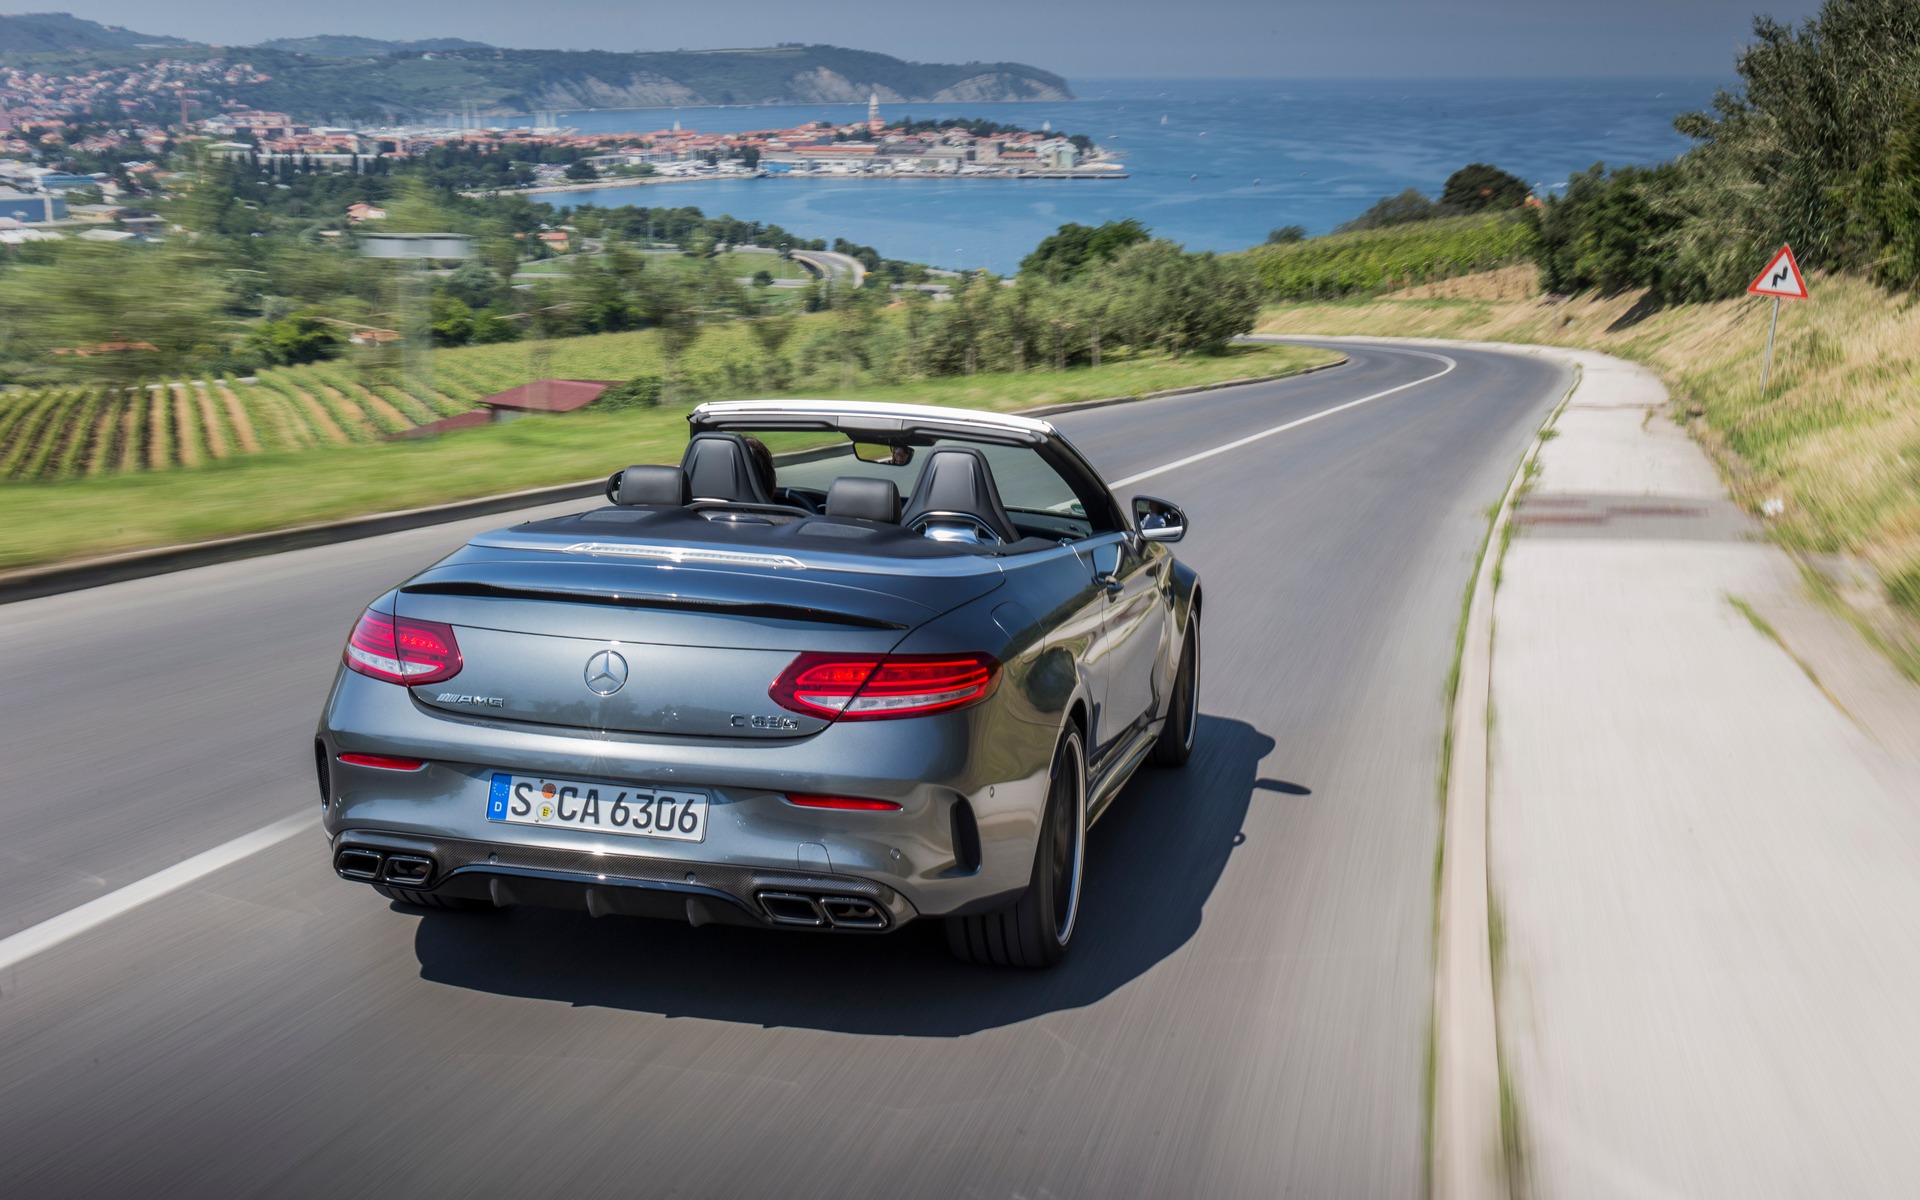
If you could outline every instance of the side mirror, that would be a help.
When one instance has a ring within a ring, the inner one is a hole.
[[[1178,542],[1186,535],[1188,522],[1187,517],[1182,509],[1168,501],[1150,496],[1136,496],[1131,503],[1136,529],[1145,540],[1157,542]]]

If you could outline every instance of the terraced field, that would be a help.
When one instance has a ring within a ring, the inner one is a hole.
[[[655,334],[642,331],[555,340],[542,345],[511,343],[436,351],[430,389],[394,375],[359,371],[347,360],[265,371],[253,379],[164,379],[126,388],[83,385],[0,392],[0,479],[20,481],[71,478],[113,472],[199,466],[241,456],[364,443],[473,409],[477,400],[540,376],[616,380],[666,369]],[[683,366],[690,375],[729,378],[728,366],[749,366],[758,351],[743,326],[709,326]]]
[[[1271,300],[1335,299],[1346,296],[1383,293],[1506,266],[1527,259],[1535,241],[1527,223],[1505,214],[1488,214],[1416,222],[1379,229],[1333,234],[1290,244],[1260,246],[1246,252]]]

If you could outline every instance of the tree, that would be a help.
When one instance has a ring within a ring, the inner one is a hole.
[[[501,290],[500,281],[483,261],[470,260],[455,269],[440,287],[447,295],[457,298],[471,309],[485,308],[499,298]]]
[[[229,345],[233,323],[225,308],[229,292],[214,254],[183,239],[171,239],[161,247],[69,241],[38,248],[39,260],[10,266],[0,293],[0,341],[10,357],[58,367],[62,372],[122,385],[166,371],[185,369],[197,359],[218,354]]]
[[[434,344],[440,346],[456,346],[465,344],[471,340],[474,329],[473,312],[467,304],[457,297],[449,294],[439,294],[432,297],[429,308],[431,337]]]
[[[1472,163],[1452,174],[1445,182],[1440,203],[1444,208],[1463,213],[1515,208],[1525,202],[1532,190],[1525,181],[1492,165],[1481,163]]]
[[[1031,273],[1056,282],[1072,279],[1091,264],[1109,262],[1126,247],[1148,240],[1151,232],[1137,220],[1130,218],[1093,227],[1072,223],[1060,226],[1057,231],[1044,239],[1020,264],[1019,270],[1022,274]]]
[[[489,308],[475,314],[470,341],[474,344],[492,344],[517,340],[521,335],[520,327],[495,308]]]
[[[248,338],[249,347],[270,363],[281,365],[295,365],[324,360],[335,356],[346,340],[339,330],[320,321],[310,314],[296,314],[259,325]]]
[[[1222,354],[1234,337],[1251,331],[1260,307],[1258,283],[1245,259],[1223,260],[1210,253],[1190,254],[1173,242],[1157,239],[1128,248],[1115,259],[1112,271],[1115,315],[1127,340],[1136,345],[1160,345],[1175,357],[1187,353]]]
[[[1335,232],[1348,232],[1374,229],[1434,219],[1444,214],[1444,210],[1418,189],[1409,188],[1394,196],[1383,197],[1355,218],[1336,227]]]
[[[1297,243],[1306,239],[1307,235],[1306,227],[1297,223],[1272,229],[1266,239],[1266,244],[1272,245]]]
[[[650,408],[658,405],[663,398],[664,382],[660,376],[652,374],[642,374],[608,388],[594,402],[595,409],[616,411],[637,408]]]
[[[599,173],[592,163],[584,159],[578,159],[568,165],[563,172],[565,178],[575,181],[592,181],[599,178]]]
[[[763,352],[770,358],[777,355],[796,327],[797,317],[791,313],[778,314],[768,313],[757,318],[749,324],[749,330]]]

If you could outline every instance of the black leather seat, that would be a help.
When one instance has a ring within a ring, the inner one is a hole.
[[[825,515],[838,518],[850,518],[894,524],[900,520],[902,504],[898,489],[891,480],[850,476],[835,479],[830,486],[824,509]]]
[[[635,465],[624,469],[609,480],[608,495],[613,503],[624,506],[683,506],[690,502],[691,494],[687,475],[680,467],[660,465]]]
[[[979,450],[968,447],[942,447],[929,453],[901,518],[902,525],[912,526],[930,514],[957,513],[977,520],[1003,543],[1017,541],[1020,537],[1003,505],[986,458]]]
[[[753,458],[742,436],[730,433],[706,432],[694,435],[685,451],[681,466],[687,476],[692,497],[696,500],[762,504],[770,504],[772,500],[754,465]]]

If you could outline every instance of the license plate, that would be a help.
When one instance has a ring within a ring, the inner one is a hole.
[[[492,821],[694,842],[705,841],[709,801],[707,793],[669,789],[612,785],[495,773],[492,778],[487,816]]]

